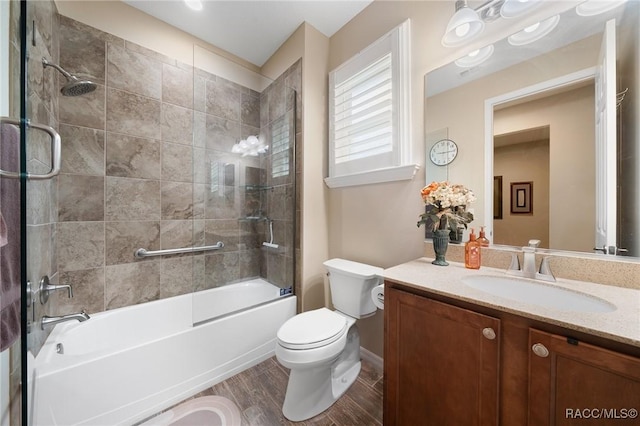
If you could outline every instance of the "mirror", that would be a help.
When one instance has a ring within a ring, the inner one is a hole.
[[[630,1],[612,10],[595,16],[579,16],[573,8],[559,15],[558,25],[542,39],[529,44],[514,46],[506,39],[493,43],[492,53],[486,61],[470,67],[460,67],[454,62],[430,72],[425,76],[425,115],[426,153],[443,133],[458,144],[458,157],[444,169],[427,160],[426,169],[427,184],[441,175],[455,183],[463,183],[472,188],[479,198],[474,207],[474,227],[486,225],[493,243],[522,247],[531,238],[541,239],[545,248],[592,253],[596,245],[596,226],[605,206],[614,207],[616,223],[611,233],[617,246],[628,250],[626,254],[604,244],[606,252],[640,257],[640,216],[638,148],[640,144],[638,76],[640,72],[639,2]],[[615,189],[608,191],[612,201],[604,203],[596,202],[603,197],[595,189],[602,186],[598,164],[602,162],[603,154],[596,155],[596,138],[596,82],[601,46],[606,22],[615,18],[617,100],[617,114],[614,119],[617,138],[613,138],[613,162],[617,167],[617,175],[612,181]]]

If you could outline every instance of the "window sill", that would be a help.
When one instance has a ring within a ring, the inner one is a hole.
[[[404,180],[412,180],[419,168],[417,164],[400,166],[347,175],[334,177],[328,177],[324,179],[327,186],[331,189],[352,186],[363,185],[388,182]]]

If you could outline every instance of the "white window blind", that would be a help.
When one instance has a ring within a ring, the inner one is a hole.
[[[289,175],[289,159],[290,133],[288,115],[286,115],[274,121],[271,128],[271,139],[272,143],[271,150],[272,150],[271,157],[271,172],[273,178]]]
[[[325,181],[330,187],[343,186],[412,178],[417,167],[409,164],[410,156],[410,97],[409,24],[408,20],[332,71],[329,76],[329,176]]]
[[[393,95],[392,88],[392,69],[391,54],[389,53],[350,78],[335,87],[334,110],[334,125],[335,163],[338,164],[393,151],[392,102]]]

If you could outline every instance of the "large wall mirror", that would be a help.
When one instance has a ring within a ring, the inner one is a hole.
[[[547,20],[555,26],[542,38],[526,44],[522,38],[536,30],[533,26],[425,75],[425,126],[427,153],[435,139],[444,133],[457,143],[459,151],[456,160],[447,166],[446,176],[450,181],[470,186],[478,196],[472,227],[486,226],[492,243],[521,247],[534,237],[541,240],[541,247],[557,250],[614,254],[640,257],[640,167],[638,157],[640,145],[640,88],[640,2],[632,0],[601,14],[584,17],[573,8]],[[427,181],[439,173],[435,165],[427,163]]]

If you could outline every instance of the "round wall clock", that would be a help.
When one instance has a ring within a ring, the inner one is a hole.
[[[434,144],[431,148],[429,158],[435,165],[442,166],[450,164],[456,157],[458,152],[458,148],[455,142],[449,139],[442,139]]]

